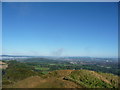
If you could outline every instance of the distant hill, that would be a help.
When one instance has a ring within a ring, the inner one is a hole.
[[[2,57],[34,57],[36,56],[32,56],[20,55],[0,55]]]
[[[117,88],[118,86],[118,76],[112,75],[114,74],[103,73],[99,73],[94,71],[86,70],[55,70],[57,71],[52,71],[47,74],[40,76],[42,75],[31,76],[19,81],[18,82],[13,84],[14,85],[8,85],[3,87],[18,88]]]

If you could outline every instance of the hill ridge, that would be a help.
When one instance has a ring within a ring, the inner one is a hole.
[[[105,79],[107,78],[103,76],[106,74],[103,73],[101,74],[97,72],[88,70],[54,70],[56,71],[52,71],[45,75],[41,76],[32,76],[24,79],[17,82],[12,86],[10,87],[13,88],[104,88],[102,87],[111,88],[117,88],[117,87],[116,83],[115,85],[111,83],[111,81],[112,79],[115,83],[114,75],[111,79],[111,80]],[[107,76],[108,78],[110,77],[108,76]]]

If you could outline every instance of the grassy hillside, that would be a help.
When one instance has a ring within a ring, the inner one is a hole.
[[[9,84],[5,86],[4,84],[4,87],[19,88],[117,88],[118,86],[118,76],[116,76],[112,74],[102,73],[98,73],[94,71],[86,70],[55,70],[57,71],[52,71],[44,75],[31,75],[28,77],[24,79],[20,80],[15,83],[9,85]]]
[[[72,73],[64,78],[64,79],[69,80],[83,86],[83,87],[90,88],[117,88],[117,86],[118,80],[117,82],[118,78],[118,77],[113,75],[113,76],[111,74],[107,74],[107,75],[103,73],[100,74],[96,72],[87,70],[76,70],[72,72],[70,72]],[[110,77],[112,76],[112,78]]]
[[[68,87],[72,88],[76,88],[79,87],[77,88],[81,87],[77,85],[73,82],[63,80],[59,78],[51,77],[53,78],[48,78],[44,79],[38,76],[32,76],[34,77],[30,77],[20,81],[13,85],[12,87],[17,88],[68,88]]]

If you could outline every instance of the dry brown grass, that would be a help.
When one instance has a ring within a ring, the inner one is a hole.
[[[20,81],[19,81],[12,86],[12,85],[9,87],[14,88],[83,88],[83,86],[81,86],[81,85],[74,82],[67,80],[62,79],[67,76],[71,75],[72,71],[73,72],[78,70],[57,70],[55,71],[49,72],[48,74],[43,76],[44,77],[37,76],[33,76]],[[105,82],[111,84],[111,82],[103,76],[104,74],[102,75],[96,72],[87,70],[83,70],[85,74],[86,73],[90,72],[89,73],[93,76],[96,77]]]

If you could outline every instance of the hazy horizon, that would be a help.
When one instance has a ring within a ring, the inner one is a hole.
[[[0,56],[4,55],[2,56],[6,55],[11,56],[15,56],[20,57],[18,56],[23,57],[53,57],[57,58],[64,57],[82,57],[95,58],[116,58],[117,59],[119,57],[110,56],[106,57],[108,56],[104,57],[94,56],[46,56],[34,55],[21,55],[9,54],[4,54],[0,55]]]
[[[80,56],[101,57],[118,57],[118,3],[116,2],[106,2],[102,3],[98,2],[94,2],[88,3],[89,2],[82,3],[84,2],[76,3],[70,2],[58,3],[45,3],[41,2],[37,3],[32,2],[30,3],[25,2],[17,3],[7,3],[3,2],[2,6],[3,12],[2,11],[3,21],[3,30],[2,35],[3,41],[2,39],[3,48],[2,53],[8,55],[22,55],[43,56]]]

